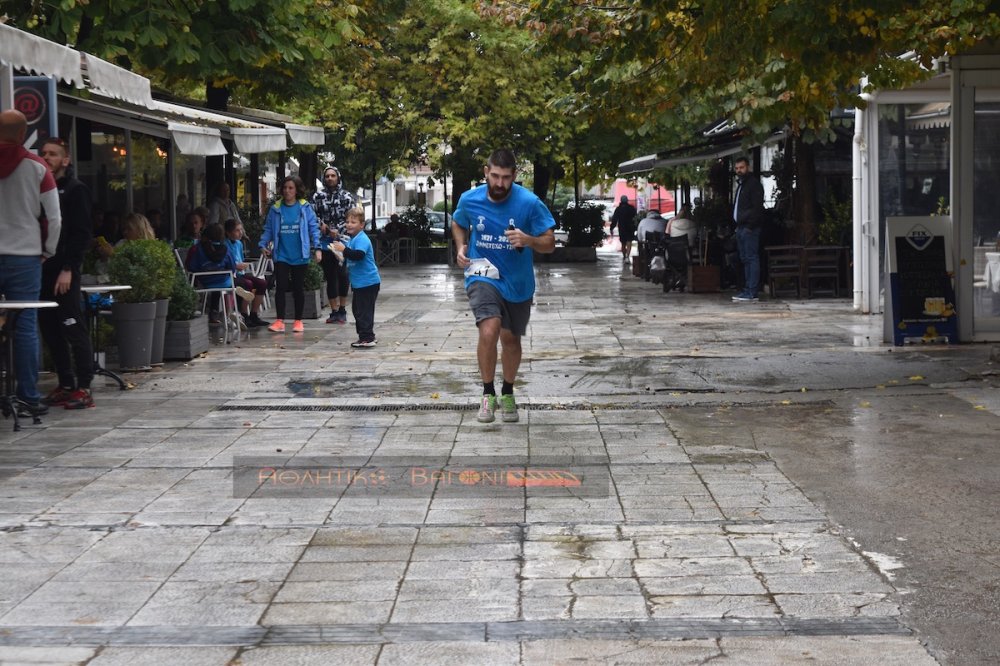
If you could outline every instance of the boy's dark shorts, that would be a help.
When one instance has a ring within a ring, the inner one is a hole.
[[[532,300],[520,302],[510,302],[505,300],[496,287],[482,280],[472,282],[467,288],[470,305],[477,324],[486,319],[497,317],[501,318],[501,328],[509,330],[516,336],[525,336],[530,317]]]

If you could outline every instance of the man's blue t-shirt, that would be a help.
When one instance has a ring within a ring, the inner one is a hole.
[[[466,288],[472,281],[484,281],[496,286],[505,300],[512,302],[523,302],[533,298],[535,287],[533,264],[533,252],[529,247],[520,252],[511,245],[504,234],[510,222],[518,229],[532,236],[539,236],[556,225],[546,205],[533,193],[520,185],[514,184],[510,193],[504,201],[497,203],[488,199],[488,188],[485,184],[464,193],[461,197],[452,220],[468,232],[468,244],[467,255],[470,259],[486,258],[498,269],[500,276],[499,281],[483,276],[466,276]]]
[[[280,209],[281,215],[281,221],[274,256],[274,260],[291,265],[309,264],[310,258],[302,256],[302,243],[300,227],[301,223],[301,204],[297,202],[291,205],[282,202]]]
[[[365,252],[364,259],[354,260],[345,257],[346,265],[348,269],[351,286],[358,289],[380,283],[380,277],[375,260],[373,247],[370,238],[363,231],[352,237],[345,235],[345,247],[354,250]]]

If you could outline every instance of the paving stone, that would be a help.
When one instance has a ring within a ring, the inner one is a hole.
[[[418,643],[385,645],[379,657],[378,662],[380,666],[463,666],[474,663],[517,666],[520,662],[520,646],[516,643],[445,642],[424,642]]]
[[[313,602],[271,603],[260,621],[265,625],[338,624],[351,624],[362,623],[367,624],[388,622],[394,603],[390,601],[354,601],[350,602],[337,601],[333,602]]]
[[[216,666],[220,664],[228,664],[236,655],[238,649],[231,647],[160,647],[144,646],[142,647],[111,647],[102,649],[100,654],[87,663],[88,666],[162,666],[166,664],[183,664],[187,666]]]
[[[93,664],[98,662],[88,661],[95,653],[97,649],[82,647],[18,647],[0,646],[0,663],[7,665],[45,664],[49,666],[60,664],[75,664],[84,663]]]
[[[279,665],[296,666],[327,666],[331,664],[370,664],[383,663],[379,658],[381,647],[376,645],[321,645],[317,646],[273,646],[257,647],[240,652],[239,662],[241,666],[272,666]]]
[[[291,581],[284,583],[273,599],[275,603],[324,602],[356,602],[391,601],[396,599],[399,585],[396,580],[371,580],[369,581],[319,581],[297,582]]]

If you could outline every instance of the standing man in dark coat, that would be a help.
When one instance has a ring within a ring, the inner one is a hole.
[[[616,209],[612,217],[610,230],[613,235],[616,225],[619,230],[619,237],[623,259],[627,264],[631,255],[632,243],[634,239],[634,219],[637,213],[636,208],[630,204],[626,195],[621,195],[620,204]]]
[[[734,199],[733,218],[736,225],[736,238],[740,259],[744,267],[745,282],[743,290],[732,298],[733,302],[754,302],[758,300],[758,292],[760,281],[760,261],[759,252],[761,228],[764,213],[763,188],[759,179],[749,173],[749,160],[744,156],[736,158],[734,166],[738,184]]]
[[[91,242],[91,196],[86,186],[69,173],[70,158],[66,144],[61,138],[51,137],[43,143],[40,155],[48,165],[57,184],[62,218],[62,228],[55,255],[42,265],[41,299],[57,301],[59,307],[39,310],[39,323],[43,339],[51,352],[60,384],[43,399],[50,406],[63,406],[67,409],[82,409],[95,406],[90,389],[94,373],[94,361],[87,323],[81,308],[80,280],[83,257]]]

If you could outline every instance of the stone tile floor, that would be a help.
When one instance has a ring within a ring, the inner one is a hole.
[[[0,588],[0,663],[118,664],[442,664],[654,663],[659,664],[936,663],[900,619],[899,592],[753,441],[752,422],[770,418],[786,396],[746,391],[744,430],[716,417],[733,409],[733,392],[763,386],[739,340],[785,332],[781,343],[753,350],[769,360],[805,352],[863,358],[849,342],[858,326],[843,303],[803,303],[798,311],[772,303],[750,310],[731,310],[725,295],[685,296],[687,332],[673,330],[660,293],[648,285],[622,285],[612,298],[598,298],[601,282],[615,272],[603,262],[597,267],[540,267],[540,296],[525,344],[520,423],[482,425],[475,421],[474,332],[456,276],[445,268],[420,266],[387,270],[377,315],[379,348],[351,351],[352,329],[309,322],[305,335],[276,337],[261,331],[235,344],[214,347],[206,357],[133,378],[139,386],[125,393],[98,386],[96,410],[52,414],[42,426],[0,430],[0,560],[7,583]],[[484,457],[599,461],[607,480],[601,494],[553,493],[531,488],[500,495],[453,492],[443,483],[396,497],[347,492],[340,488],[273,498],[262,486],[248,496],[235,496],[233,459],[248,455],[293,462],[315,456],[344,456],[387,467],[400,460],[467,461]],[[670,365],[682,353],[703,360],[724,357],[714,375]],[[812,410],[811,396],[792,390],[798,405]],[[731,388],[724,400],[711,396],[720,384]]]

